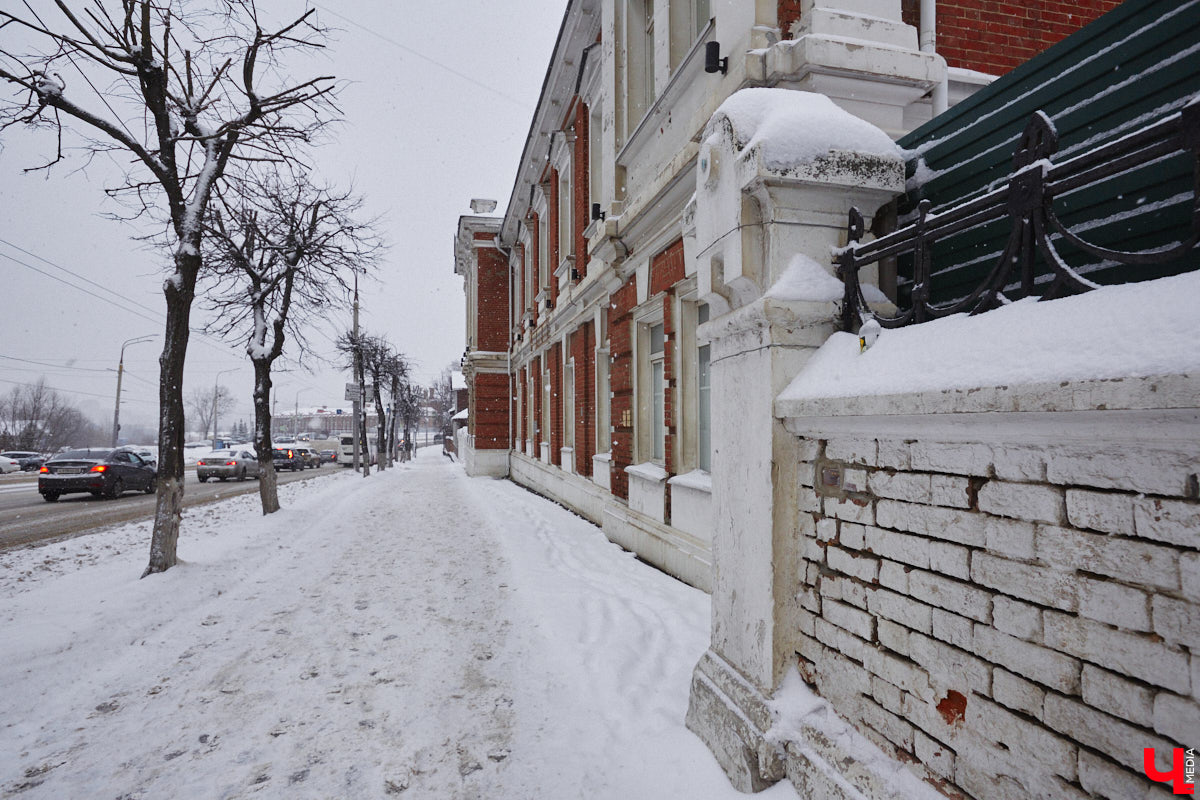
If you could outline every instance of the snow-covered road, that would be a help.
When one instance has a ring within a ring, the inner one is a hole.
[[[161,576],[138,580],[147,553],[147,525],[130,525],[52,545],[0,554],[0,797],[53,798],[417,797],[422,798],[738,798],[701,742],[683,728],[690,672],[708,640],[708,597],[646,566],[607,541],[596,527],[506,481],[470,479],[431,448],[414,463],[364,480],[348,472],[328,480],[280,488],[285,510],[262,519],[252,495],[189,511],[180,542],[182,565]],[[780,785],[759,797],[795,798],[790,786]]]

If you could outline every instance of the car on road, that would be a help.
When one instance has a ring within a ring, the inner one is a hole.
[[[14,459],[19,463],[21,471],[34,471],[38,469],[47,458],[40,453],[32,451],[6,451],[0,453],[0,457],[5,457]]]
[[[300,445],[292,448],[301,458],[305,468],[318,468],[322,465],[320,458],[316,451],[309,447]]]
[[[250,477],[259,478],[260,472],[257,457],[247,450],[233,449],[226,449],[212,452],[197,461],[196,472],[199,482],[206,482],[211,478],[217,478],[223,481],[233,478],[243,481]]]
[[[40,467],[38,479],[38,491],[47,502],[57,501],[62,494],[87,492],[97,497],[117,498],[127,490],[141,490],[148,494],[154,492],[156,487],[156,471],[135,453],[122,449],[104,449],[72,449],[55,455]]]
[[[273,448],[272,454],[274,467],[277,472],[285,469],[289,469],[293,471],[300,471],[303,467],[303,460],[292,448]]]
[[[16,459],[11,457],[0,455],[0,474],[13,472],[17,472],[21,470],[21,463]]]
[[[325,450],[321,450],[319,454],[321,463],[337,463],[337,450],[326,449]]]

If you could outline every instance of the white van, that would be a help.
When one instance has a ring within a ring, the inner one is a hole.
[[[351,435],[342,435],[339,439],[337,458],[337,463],[346,466],[353,466],[354,460],[354,437]],[[373,464],[377,463],[377,446],[373,436],[368,434],[367,439],[367,445],[370,459],[369,463]],[[360,452],[360,457],[366,454]]]

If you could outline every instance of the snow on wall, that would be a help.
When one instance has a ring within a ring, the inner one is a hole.
[[[1197,343],[1196,310],[1200,305],[1200,271],[1148,282],[1105,287],[1085,294],[1042,303],[1029,298],[978,316],[956,315],[914,326],[883,331],[874,345],[860,355],[858,337],[844,333],[833,335],[779,397],[790,400],[859,395],[875,395],[1080,379],[1135,377],[1200,372],[1200,347]]]

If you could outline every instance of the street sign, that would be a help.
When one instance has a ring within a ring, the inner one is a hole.
[[[358,384],[348,383],[345,386],[345,390],[344,399],[348,401],[357,401],[360,399],[359,386]]]

